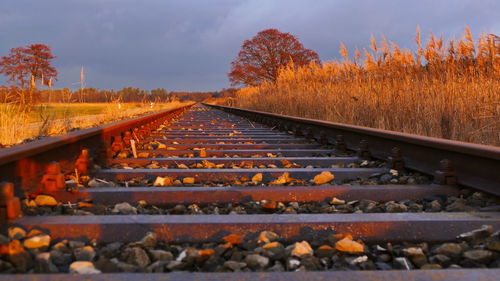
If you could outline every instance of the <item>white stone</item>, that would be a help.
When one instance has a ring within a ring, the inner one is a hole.
[[[84,261],[76,261],[71,264],[69,269],[69,273],[86,274],[96,274],[101,273],[101,271],[95,268],[93,263],[92,262]]]
[[[122,202],[124,203],[119,203],[115,205],[112,211],[113,213],[130,214],[137,214],[137,209],[126,202]]]
[[[368,257],[365,255],[361,256],[360,256],[356,258],[349,262],[349,263],[353,265],[356,264],[368,261]]]

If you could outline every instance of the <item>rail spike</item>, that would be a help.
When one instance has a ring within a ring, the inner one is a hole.
[[[141,125],[138,131],[139,131],[139,134],[136,136],[140,139],[142,139],[149,133],[149,129],[144,125]]]
[[[448,159],[444,159],[440,161],[440,169],[435,171],[435,176],[434,181],[436,184],[447,185],[456,185],[457,183],[457,179],[453,166],[452,162]]]
[[[369,160],[372,158],[369,149],[369,144],[367,140],[361,140],[357,153],[358,157],[365,160]]]
[[[125,147],[129,148],[131,147],[131,143],[130,140],[132,139],[132,135],[131,131],[125,131],[124,134],[123,139],[123,143],[125,146]]]
[[[295,136],[299,137],[303,136],[303,132],[301,127],[299,126],[294,126],[291,128],[293,128],[292,132],[293,131]]]
[[[326,145],[330,144],[330,141],[328,135],[325,130],[324,132],[323,129],[321,132],[320,130],[319,137],[319,141],[322,145]]]
[[[312,128],[308,127],[304,129],[303,135],[308,139],[314,139],[314,136]]]
[[[79,156],[75,162],[75,167],[80,175],[88,175],[89,173],[89,163],[90,165],[89,150],[87,149],[82,149],[79,155]]]
[[[55,161],[49,163],[46,169],[46,174],[41,178],[42,192],[51,192],[60,191],[65,189],[65,180],[64,176],[61,171],[61,167],[59,162]]]
[[[11,220],[18,218],[22,216],[22,212],[20,200],[19,198],[14,196],[14,187],[13,183],[7,182],[0,182],[0,221]]]
[[[345,142],[344,137],[343,135],[337,135],[336,140],[335,146],[335,150],[339,152],[344,153],[348,150],[347,149]]]
[[[387,164],[388,168],[394,169],[399,171],[403,171],[405,166],[405,164],[401,151],[399,147],[393,147],[391,151],[391,156],[388,157]]]
[[[276,125],[277,123],[276,127],[282,130],[286,130],[287,126],[287,125],[285,121],[280,121],[282,120],[276,122]]]
[[[140,139],[144,138],[143,137],[142,129],[141,131],[139,128],[135,127],[133,130],[133,134],[135,138]]]
[[[110,148],[112,152],[116,153],[114,154],[118,153],[124,149],[124,143],[123,143],[121,135],[116,135],[118,136],[115,136]]]

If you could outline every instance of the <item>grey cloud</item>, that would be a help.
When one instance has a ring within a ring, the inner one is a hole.
[[[459,34],[467,24],[475,33],[483,31],[499,34],[500,24],[497,14],[500,9],[500,3],[494,0],[472,1],[467,0],[415,1],[381,0],[334,1],[280,0],[276,1],[264,0],[168,1],[154,0],[144,1],[122,0],[48,0],[44,1],[6,0],[0,4],[0,55],[6,54],[10,48],[38,42],[50,45],[57,58],[54,63],[61,73],[56,87],[75,87],[70,84],[78,80],[79,66],[84,65],[87,70],[87,86],[116,89],[126,86],[149,88],[163,87],[172,90],[216,90],[228,86],[226,74],[243,41],[252,37],[259,31],[266,28],[276,28],[296,35],[306,47],[317,51],[323,60],[329,60],[339,57],[338,51],[339,41],[344,42],[349,50],[368,46],[371,34],[378,36],[382,34],[399,45],[412,48],[416,26],[420,24],[424,38],[430,30],[437,34],[452,36]]]

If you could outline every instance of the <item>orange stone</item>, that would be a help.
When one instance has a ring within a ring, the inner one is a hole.
[[[168,177],[162,177],[158,176],[155,180],[154,184],[152,185],[157,186],[170,186],[174,184],[173,179],[174,178]]]
[[[216,252],[212,249],[202,249],[204,250],[199,250],[198,253],[199,256],[210,256],[214,254]]]
[[[209,161],[205,160],[203,160],[202,163],[202,167],[209,168],[215,168],[217,165]]]
[[[270,240],[275,240],[279,239],[279,235],[274,232],[270,231],[262,231],[259,235],[258,239],[258,243],[268,243],[272,241]]]
[[[355,241],[350,240],[346,237],[336,242],[335,247],[338,251],[355,253],[364,252],[364,245]]]
[[[262,182],[263,178],[263,174],[262,173],[259,173],[255,174],[252,178],[252,182],[256,184]]]
[[[292,255],[300,257],[309,255],[313,255],[313,250],[307,241],[303,241],[301,242],[296,242],[291,253]]]
[[[18,240],[13,240],[8,244],[7,254],[13,256],[11,255],[21,254],[25,252],[25,250],[20,241]]]
[[[193,184],[195,183],[195,179],[192,177],[187,177],[183,179],[183,183],[186,184]]]
[[[332,250],[335,248],[330,247],[332,246],[327,245],[323,245],[318,248],[319,249],[328,250]]]
[[[277,185],[281,184],[285,184],[291,181],[290,177],[288,172],[285,172],[275,180],[269,183],[270,184]]]
[[[314,178],[314,183],[317,184],[324,184],[329,182],[334,179],[334,175],[332,174],[328,171],[324,171],[318,175],[317,174]]]
[[[93,204],[92,203],[84,202],[78,202],[77,205],[78,208],[89,208],[93,207]]]
[[[47,195],[37,195],[35,199],[35,204],[36,202],[37,206],[55,206],[59,203],[57,201],[54,197]]]
[[[268,202],[263,202],[262,207],[266,209],[276,209],[277,207],[277,203],[274,201],[266,201]]]
[[[262,247],[266,249],[278,247],[279,245],[279,243],[277,242],[271,242],[266,244]]]
[[[24,240],[23,243],[24,247],[30,249],[36,249],[44,247],[48,247],[50,244],[51,239],[49,235],[39,235],[31,237],[30,237]]]
[[[222,239],[226,242],[228,242],[232,244],[238,244],[242,243],[243,239],[241,236],[235,234],[231,234],[226,236]]]

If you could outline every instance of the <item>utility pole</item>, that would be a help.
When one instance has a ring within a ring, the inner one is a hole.
[[[85,80],[84,69],[82,65],[80,73],[80,90],[81,94],[82,102],[85,102],[85,97],[82,95],[84,95],[83,90],[85,86]]]
[[[80,81],[72,84],[75,84],[80,85],[80,102],[84,102],[83,91],[83,90],[85,87],[85,79],[84,68],[82,65],[80,73]]]

